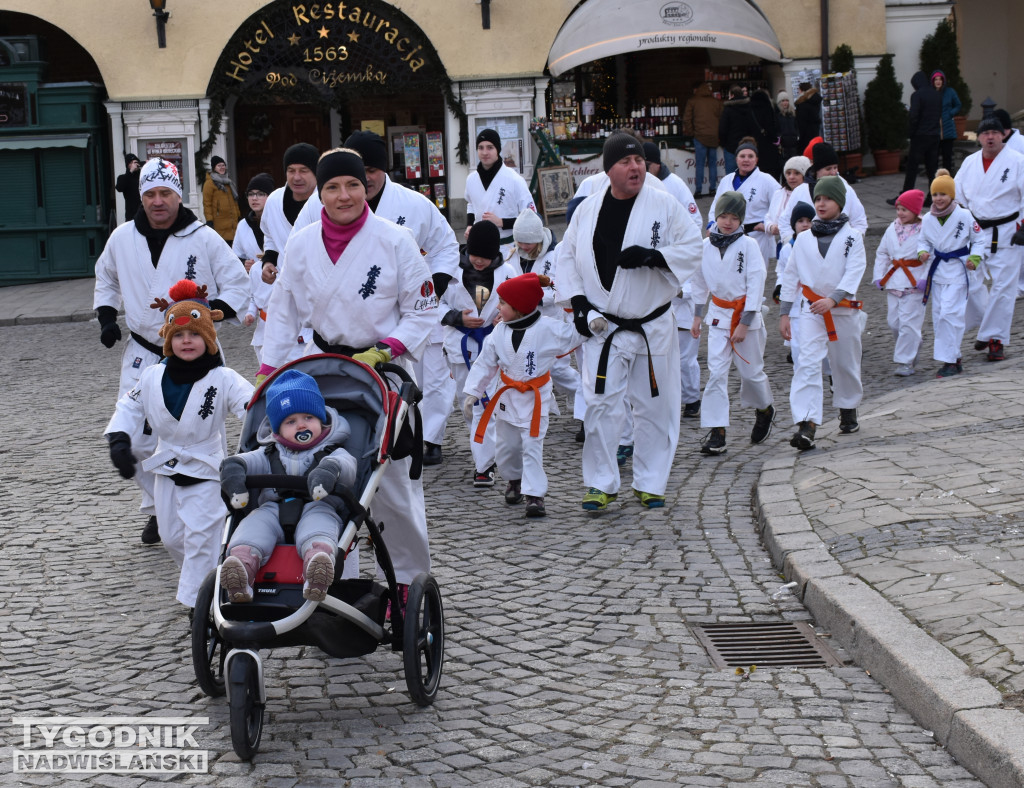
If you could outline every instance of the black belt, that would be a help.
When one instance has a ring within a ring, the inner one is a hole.
[[[142,337],[134,331],[130,331],[130,336],[138,344],[145,349],[161,358],[162,358],[164,352],[163,347],[152,343]]]
[[[623,318],[607,313],[601,312],[607,319],[612,321],[617,325],[614,329],[606,338],[600,354],[597,370],[595,385],[595,394],[604,394],[607,371],[613,337],[620,331],[631,331],[640,334],[644,339],[647,349],[651,396],[656,398],[659,394],[648,339],[643,324],[655,319],[666,313],[672,305],[669,301],[642,318]]]
[[[1019,210],[1011,215],[994,219],[981,219],[975,216],[975,220],[981,229],[993,229],[990,253],[995,255],[998,245],[998,226],[1016,220],[1019,216]]]
[[[749,233],[754,231],[757,225],[761,223],[759,220],[758,222],[748,223],[743,225],[744,233]]]
[[[367,350],[373,346],[359,347],[355,347],[343,344],[334,344],[329,342],[321,336],[318,332],[314,331],[313,336],[314,342],[321,351],[328,353],[342,355],[350,357]]]

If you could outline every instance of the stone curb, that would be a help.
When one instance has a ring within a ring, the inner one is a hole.
[[[1001,707],[1002,696],[987,680],[973,676],[971,668],[945,647],[930,637],[880,594],[858,578],[851,575],[832,556],[799,507],[792,480],[798,454],[766,461],[754,494],[762,538],[775,566],[782,568],[785,578],[798,584],[795,590],[820,627],[830,632],[857,663],[882,684],[918,722],[929,730],[965,768],[994,788],[1018,788],[1024,784],[1024,714]]]

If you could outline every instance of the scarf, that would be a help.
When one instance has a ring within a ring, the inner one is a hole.
[[[894,223],[895,233],[900,244],[902,244],[907,240],[919,234],[921,230],[922,223],[918,221],[908,224],[904,224],[897,220]]]
[[[728,235],[713,231],[710,231],[708,237],[711,245],[720,250],[721,255],[724,257],[725,250],[733,243],[744,235],[742,228],[740,228],[733,233]]]
[[[229,188],[233,196],[237,201],[237,192],[233,183],[229,176],[220,174],[215,172],[211,172],[210,175],[217,188],[224,192],[226,186]]]
[[[365,224],[370,213],[368,205],[364,201],[364,208],[359,218],[347,225],[339,225],[330,219],[325,208],[321,210],[322,239],[329,257],[333,263],[337,263],[337,261],[344,252],[352,238],[360,231]]]
[[[938,218],[946,218],[952,213],[956,206],[956,201],[951,201],[945,210],[941,211],[937,209],[935,203],[933,202],[930,208],[930,214]]]
[[[814,236],[820,238],[834,235],[849,221],[848,217],[845,213],[841,213],[836,218],[829,220],[825,220],[818,218],[812,219],[811,231]]]

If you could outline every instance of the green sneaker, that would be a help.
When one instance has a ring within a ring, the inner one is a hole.
[[[633,489],[634,495],[638,498],[643,506],[650,509],[663,507],[665,504],[665,496],[653,494]]]
[[[609,503],[613,502],[617,498],[617,494],[607,494],[596,488],[589,488],[582,501],[582,508],[589,511],[602,510],[606,509]]]

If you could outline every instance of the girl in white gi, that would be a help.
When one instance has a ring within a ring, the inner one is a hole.
[[[928,263],[927,274],[919,285],[924,291],[922,303],[931,303],[934,334],[934,359],[942,364],[935,377],[948,377],[962,373],[960,348],[963,339],[969,286],[968,271],[976,269],[982,258],[984,241],[981,231],[970,212],[955,203],[955,182],[946,169],[939,169],[931,185],[932,203],[930,211],[924,218],[917,242],[918,259],[923,263]]]
[[[251,294],[249,305],[242,321],[245,326],[256,325],[251,342],[258,361],[260,361],[266,315],[266,307],[273,287],[262,280],[262,265],[264,234],[260,225],[262,215],[268,196],[274,189],[273,180],[269,174],[263,172],[253,177],[247,186],[246,195],[251,212],[238,223],[232,249],[242,262],[249,275]]]
[[[164,339],[164,362],[147,367],[134,387],[119,400],[114,414],[105,430],[112,462],[124,478],[131,478],[136,471],[130,436],[141,432],[144,422],[149,424],[157,441],[155,450],[141,465],[155,474],[154,497],[162,542],[180,569],[176,600],[192,609],[202,581],[217,564],[221,532],[226,511],[218,484],[220,462],[227,456],[225,424],[229,412],[241,419],[254,387],[233,370],[223,366],[213,321],[223,318],[221,310],[210,310],[205,288],[183,279],[169,290],[173,305],[158,297],[154,305],[166,310],[160,334]]]
[[[232,509],[244,509],[249,503],[246,475],[281,473],[305,477],[311,500],[304,503],[294,531],[294,543],[303,563],[304,581],[303,598],[322,602],[334,578],[339,536],[344,525],[344,503],[335,493],[338,488],[351,489],[356,479],[357,459],[342,446],[350,435],[349,423],[333,408],[327,407],[315,379],[297,370],[287,369],[274,379],[266,393],[266,418],[257,430],[261,449],[228,457],[220,467],[221,488]],[[221,570],[220,581],[231,602],[252,602],[253,584],[259,568],[269,560],[275,546],[285,539],[280,517],[280,497],[275,489],[265,489],[260,493],[260,506],[245,517],[232,534]],[[275,459],[281,463],[281,470],[275,471]]]
[[[928,274],[918,256],[918,244],[922,226],[919,214],[923,206],[925,195],[921,190],[913,189],[899,195],[896,200],[896,218],[886,230],[876,252],[872,282],[887,294],[887,321],[895,342],[893,358],[896,376],[909,376],[915,373],[914,365],[921,345],[925,308],[923,300],[923,286]]]
[[[789,218],[790,240],[783,245],[779,255],[776,270],[777,282],[773,297],[776,303],[779,303],[783,277],[790,260],[796,239],[799,234],[810,229],[812,222],[816,215],[814,209],[809,203],[799,202],[794,205]],[[791,349],[786,360],[790,363],[794,363],[799,353],[798,333],[796,329],[796,322],[799,318],[800,308],[800,302],[795,302],[789,312],[791,323],[791,338],[783,343]]]
[[[861,337],[865,320],[860,302],[852,299],[867,267],[862,233],[850,226],[848,218],[842,211],[845,204],[845,184],[837,175],[819,179],[815,187],[815,209],[817,214],[810,231],[797,236],[792,256],[784,272],[780,297],[780,333],[785,340],[791,338],[790,309],[799,298],[801,313],[795,329],[799,332],[799,355],[795,357],[790,396],[791,413],[799,428],[789,443],[802,451],[814,448],[816,426],[822,422],[823,406],[822,363],[826,356],[830,359],[834,387],[832,403],[840,409],[840,433],[847,434],[858,431],[857,409],[862,397],[861,368]]]
[[[694,305],[691,333],[695,339],[700,337],[702,317],[710,294],[711,302],[705,321],[709,327],[707,351],[708,378],[702,399],[701,427],[711,429],[700,445],[702,453],[715,455],[726,452],[726,429],[729,425],[728,379],[730,368],[734,363],[740,376],[740,401],[742,406],[756,408],[755,421],[750,442],[760,444],[770,436],[775,412],[770,385],[764,370],[763,357],[766,335],[761,309],[767,273],[764,260],[756,242],[744,234],[745,200],[740,192],[728,191],[717,195],[715,203],[715,227],[704,242],[701,265],[691,279]]]
[[[449,284],[441,299],[443,314],[441,321],[445,328],[445,354],[458,391],[463,391],[470,369],[480,353],[484,342],[498,320],[498,284],[517,275],[515,269],[503,260],[499,245],[500,232],[493,223],[483,219],[472,226],[458,273]],[[493,427],[488,429],[482,442],[472,440],[487,401],[483,401],[466,417],[467,409],[463,409],[475,468],[473,485],[480,488],[491,487],[494,483],[495,449]]]
[[[469,174],[465,188],[467,219],[465,235],[467,240],[472,226],[479,221],[490,221],[500,230],[500,243],[504,248],[513,243],[512,230],[516,219],[523,209],[535,210],[533,198],[525,181],[520,174],[502,163],[500,155],[501,141],[495,129],[485,128],[476,136],[476,150],[479,161],[476,170]]]
[[[371,365],[392,360],[410,369],[409,356],[418,356],[436,321],[436,299],[430,273],[410,232],[374,215],[366,202],[366,172],[358,152],[337,148],[322,155],[316,167],[322,205],[321,220],[292,234],[284,251],[283,262],[269,305],[261,374],[267,374],[288,361],[299,327],[310,326],[314,339],[307,353],[339,352]],[[388,545],[403,602],[414,576],[431,570],[422,482],[410,479],[411,457],[390,463],[370,509],[375,519],[388,524]]]
[[[793,208],[797,204],[792,199],[795,190],[804,183],[805,174],[811,165],[811,160],[804,156],[794,156],[787,160],[784,166],[784,185],[773,194],[765,219],[766,234],[773,236],[776,242],[776,259],[783,245],[787,244],[794,235],[789,221]],[[769,268],[771,261],[768,261]]]
[[[542,315],[539,306],[550,280],[531,272],[503,281],[496,289],[499,296],[498,312],[501,320],[484,342],[483,348],[464,384],[465,408],[468,417],[488,391],[493,391],[495,377],[500,375],[502,386],[490,399],[475,436],[475,441],[481,441],[492,413],[496,420],[496,457],[498,470],[507,481],[505,500],[509,505],[519,504],[526,495],[526,517],[545,516],[544,497],[547,491],[547,479],[543,466],[543,446],[552,399],[551,370],[557,358],[568,353],[583,341],[572,324]]]
[[[743,228],[746,235],[757,243],[766,266],[770,260],[775,258],[775,240],[766,230],[766,216],[774,194],[780,189],[779,183],[771,176],[758,168],[758,157],[756,141],[751,137],[744,137],[738,145],[735,153],[737,168],[735,172],[725,176],[719,183],[712,205],[714,214],[718,211],[714,208],[720,196],[729,191],[736,191],[742,194],[746,202],[746,221]],[[708,221],[708,230],[713,222]]]

